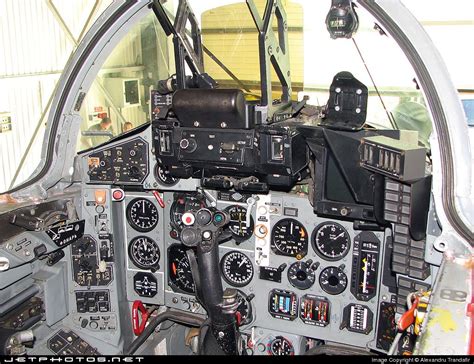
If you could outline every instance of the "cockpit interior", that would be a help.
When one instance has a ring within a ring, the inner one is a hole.
[[[363,40],[358,41],[356,33],[368,29],[386,40],[389,22],[364,24],[367,17],[382,17],[376,5],[364,0],[357,6],[348,0],[327,0],[313,25],[301,1],[249,0],[208,10],[198,19],[192,9],[199,1],[121,1],[92,29],[99,35],[121,17],[135,19],[104,39],[92,33],[79,48],[78,63],[73,63],[68,72],[83,75],[79,81],[64,81],[70,96],[58,93],[50,117],[48,153],[55,153],[49,172],[4,195],[0,208],[0,353],[7,355],[298,355],[334,354],[369,355],[428,353],[432,346],[451,345],[428,335],[437,330],[435,313],[447,306],[463,314],[449,318],[463,329],[466,303],[471,298],[468,280],[448,290],[442,274],[449,250],[438,215],[445,208],[437,204],[433,187],[439,171],[432,159],[433,131],[430,105],[414,79],[409,92],[377,88],[364,64],[371,57]],[[306,86],[308,76],[296,51],[315,46],[302,30],[314,27],[328,36],[321,44],[342,44],[337,55],[321,45],[315,62],[336,68],[349,47],[355,68],[339,68],[324,75],[328,82]],[[231,48],[239,37],[253,44],[256,52],[247,56],[242,48]],[[140,55],[123,51],[126,43],[140,45]],[[454,264],[461,278],[472,268],[465,264]],[[145,66],[126,65],[128,57]]]

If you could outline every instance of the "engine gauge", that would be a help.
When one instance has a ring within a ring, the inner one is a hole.
[[[319,225],[314,231],[312,237],[312,244],[316,253],[322,258],[329,261],[333,261],[341,259],[346,256],[350,249],[350,237],[346,229],[340,224],[332,222],[328,222]]]
[[[241,242],[247,240],[252,236],[254,228],[254,222],[253,217],[250,217],[250,223],[248,228],[246,224],[246,219],[247,209],[241,206],[235,205],[229,207],[224,210],[230,214],[230,222],[228,226],[231,233],[234,238],[237,242]]]
[[[294,355],[294,348],[291,342],[287,339],[282,336],[278,336],[273,339],[267,344],[267,351],[268,355],[277,356],[290,356]]]
[[[241,291],[237,289],[237,299],[239,304],[237,308],[236,314],[237,322],[238,326],[242,326],[247,325],[252,322],[253,318],[253,312],[251,303],[250,298]]]
[[[156,180],[161,184],[165,186],[170,187],[176,185],[179,181],[179,179],[171,176],[167,168],[158,164],[155,165],[154,173]]]
[[[275,289],[270,292],[269,297],[269,305],[268,310],[271,315],[276,318],[292,321],[297,318],[298,310],[298,298],[295,293],[288,291]]]
[[[158,222],[159,217],[158,210],[154,204],[150,200],[142,198],[136,198],[129,203],[126,210],[127,219],[131,227],[136,230],[142,232],[148,232],[154,229]]]
[[[191,269],[190,264],[188,259],[184,248],[179,244],[173,244],[168,249],[168,270],[169,284],[172,289],[177,292],[192,294],[195,292],[195,287]]]
[[[181,231],[184,226],[182,221],[182,217],[185,212],[190,211],[197,211],[203,208],[207,207],[205,199],[201,194],[195,193],[176,193],[174,196],[174,201],[170,208],[170,223],[173,230],[170,235],[175,239],[179,240],[179,235]]]
[[[308,237],[307,232],[303,225],[298,220],[287,218],[279,221],[275,224],[272,230],[271,243],[271,247],[275,254],[300,258],[304,257],[307,253],[308,243]]]
[[[160,252],[158,244],[150,238],[145,236],[138,236],[131,241],[128,249],[129,257],[133,264],[137,267],[143,269],[147,269],[154,270],[158,269],[158,265],[160,258]]]
[[[340,294],[346,289],[348,282],[347,276],[346,275],[341,268],[337,267],[326,267],[321,273],[319,278],[319,282],[322,289],[329,294],[334,295]]]
[[[330,322],[330,303],[327,298],[311,295],[306,295],[301,298],[300,309],[300,319],[306,324],[318,326],[323,327],[327,326]]]
[[[223,256],[221,263],[221,268],[222,274],[226,282],[233,286],[237,287],[241,287],[245,286],[250,283],[252,279],[254,274],[254,270],[253,265],[251,261],[244,253],[237,251],[231,251]]]
[[[288,275],[288,279],[291,285],[302,290],[309,289],[314,283],[316,278],[315,273],[312,267],[312,263],[304,262],[300,261],[294,263],[289,267],[287,275]]]

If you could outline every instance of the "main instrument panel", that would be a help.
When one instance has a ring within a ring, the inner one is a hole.
[[[125,220],[123,250],[127,252],[127,295],[130,302],[139,299],[147,304],[157,304],[184,311],[205,313],[196,296],[192,268],[184,245],[180,243],[179,238],[188,217],[184,212],[212,206],[229,213],[230,221],[228,229],[232,238],[219,246],[219,264],[223,286],[237,289],[239,295],[238,322],[244,334],[251,335],[256,328],[282,334],[272,339],[262,354],[294,354],[292,336],[322,340],[375,349],[376,327],[380,303],[391,304],[392,295],[382,281],[383,260],[387,237],[384,231],[355,230],[353,223],[315,216],[307,196],[275,192],[270,195],[246,195],[199,189],[189,191],[165,191],[160,194],[164,207],[152,191],[125,193],[125,198],[119,204]],[[263,243],[268,243],[268,256],[264,265],[257,259]]]

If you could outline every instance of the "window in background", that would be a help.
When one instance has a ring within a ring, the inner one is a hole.
[[[156,86],[157,81],[166,79],[175,73],[171,39],[166,36],[154,13],[151,13],[134,26],[120,42],[108,57],[98,74],[82,105],[80,112],[82,117],[81,131],[77,147],[78,152],[98,145],[108,141],[112,138],[148,122],[150,117],[149,106],[150,89]]]
[[[16,0],[2,0],[0,4],[0,166],[0,193],[10,189],[28,179],[39,165],[44,141],[44,135],[50,107],[58,80],[69,58],[88,29],[111,2],[111,0],[95,1],[91,0],[75,1],[66,0],[44,1]]]

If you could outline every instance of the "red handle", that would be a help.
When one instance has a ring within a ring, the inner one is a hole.
[[[158,191],[154,190],[152,192],[159,205],[161,208],[165,208],[165,204],[163,199]]]
[[[397,326],[399,331],[404,331],[415,322],[415,316],[414,312],[418,305],[419,301],[419,297],[415,296],[414,301],[412,304],[411,308],[403,314],[399,321]]]
[[[144,330],[146,326],[146,324],[150,315],[149,313],[143,304],[141,300],[137,300],[133,302],[132,311],[132,325],[134,334],[137,336],[141,335],[141,334]]]

